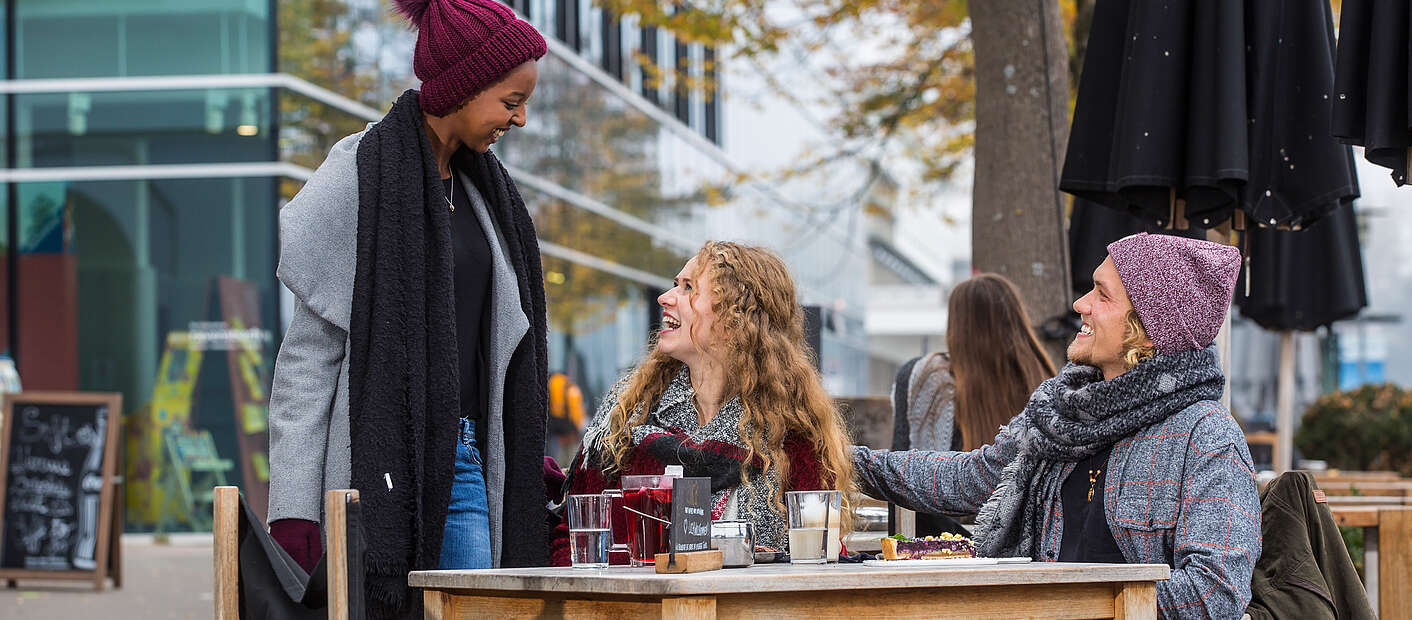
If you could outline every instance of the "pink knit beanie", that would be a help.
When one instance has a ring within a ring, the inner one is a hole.
[[[517,17],[512,9],[494,0],[395,0],[396,7],[418,28],[413,67],[415,74],[422,82],[419,101],[423,111],[436,116],[443,116],[524,62],[541,58],[547,51],[546,41],[533,26]]]
[[[1214,341],[1229,308],[1241,261],[1240,252],[1235,248],[1206,241],[1172,236],[1140,233],[1119,240],[1107,246],[1127,293],[1158,353],[1171,353],[1204,348]]]

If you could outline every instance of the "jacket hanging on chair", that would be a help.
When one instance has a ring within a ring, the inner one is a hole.
[[[1263,552],[1255,567],[1252,579],[1252,601],[1246,611],[1253,619],[1280,618],[1359,620],[1372,620],[1375,616],[1328,506],[1316,498],[1316,486],[1307,472],[1287,472],[1270,483],[1261,493]]]

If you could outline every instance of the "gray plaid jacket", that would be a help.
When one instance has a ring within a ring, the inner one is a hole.
[[[1251,575],[1261,551],[1260,507],[1252,461],[1242,430],[1219,403],[1203,400],[1116,443],[1109,459],[1104,494],[1108,525],[1128,563],[1160,563],[1172,566],[1171,580],[1157,583],[1158,611],[1167,618],[1240,618],[1251,599]],[[1002,429],[994,443],[969,452],[886,451],[854,446],[853,459],[858,479],[865,493],[917,511],[955,515],[975,513],[995,488],[1005,466],[1020,449],[1016,438]],[[1056,561],[1063,533],[1062,503],[1057,498],[1044,509],[1035,561]],[[1067,477],[1076,464],[1069,464],[1063,473]]]

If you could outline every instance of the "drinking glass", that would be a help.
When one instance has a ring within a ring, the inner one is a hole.
[[[674,477],[663,475],[631,475],[622,477],[625,509],[628,513],[628,542],[631,566],[648,566],[654,563],[656,554],[666,552],[669,541],[669,529],[672,512],[672,486]]]
[[[788,516],[789,555],[793,564],[821,564],[827,562],[837,562],[840,545],[840,530],[842,495],[839,490],[824,491],[794,491],[786,493],[786,505]]]
[[[601,493],[609,498],[612,527],[612,544],[610,548],[610,563],[620,565],[629,563],[629,514],[625,509],[625,497],[622,489],[606,489]]]
[[[612,542],[610,507],[609,498],[601,494],[569,495],[568,518],[570,534],[571,565],[575,568],[606,568],[609,564],[609,548]]]

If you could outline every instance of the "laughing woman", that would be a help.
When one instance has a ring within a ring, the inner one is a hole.
[[[658,297],[664,321],[652,352],[620,382],[600,408],[570,471],[569,494],[592,493],[617,486],[620,475],[661,474],[665,465],[682,465],[687,476],[710,477],[714,498],[711,519],[744,519],[754,522],[758,544],[785,549],[787,529],[783,503],[786,490],[839,489],[847,499],[852,479],[845,428],[836,407],[823,388],[804,341],[802,310],[796,299],[794,283],[781,259],[764,249],[723,242],[708,242],[675,278],[675,286]],[[556,564],[567,565],[566,527],[560,526],[553,555]]]
[[[537,31],[496,0],[397,0],[397,6],[419,30],[413,65],[422,89],[405,92],[382,120],[339,142],[293,201],[282,209],[279,278],[295,296],[294,311],[277,359],[270,405],[270,524],[272,536],[305,568],[312,568],[321,554],[322,492],[349,487],[360,490],[367,545],[365,591],[372,617],[420,617],[421,596],[405,586],[409,570],[543,565],[548,562],[543,452],[546,417],[546,318],[540,259],[534,226],[514,184],[489,148],[511,128],[523,127],[546,43]]]

